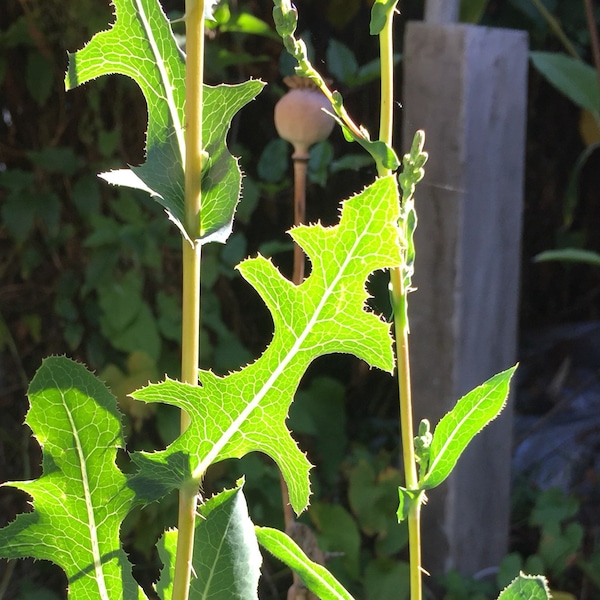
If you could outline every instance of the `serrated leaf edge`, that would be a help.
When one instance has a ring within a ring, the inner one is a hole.
[[[439,464],[440,460],[445,457],[447,449],[456,436],[461,427],[479,407],[481,402],[486,398],[482,398],[472,408],[456,425],[451,433],[442,445],[439,451],[435,457],[429,464],[428,470],[420,486],[421,489],[428,489],[427,482],[431,475],[435,470],[436,465]],[[458,401],[456,406],[440,420],[439,426],[445,418],[452,414],[460,402],[476,391],[483,388],[490,383],[488,380],[464,396]],[[478,431],[478,433],[498,416],[506,404],[507,396],[505,395],[501,406],[495,415],[486,422]],[[501,378],[489,391],[485,396],[488,397],[507,382]],[[507,373],[511,373],[508,382],[509,385],[517,365],[501,373],[497,374],[494,378]],[[433,432],[434,439],[436,431]]]
[[[520,580],[531,581],[538,581],[542,583],[543,589],[548,599],[551,599],[552,597],[548,583],[546,577],[542,575],[529,575],[521,571],[520,571],[518,576],[505,587],[498,596],[498,600],[502,598],[503,594],[508,591],[510,587]]]

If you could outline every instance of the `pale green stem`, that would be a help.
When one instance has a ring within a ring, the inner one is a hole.
[[[400,411],[400,424],[406,489],[417,489],[418,483],[414,446],[414,440],[408,334],[408,325],[404,318],[407,299],[407,291],[404,287],[403,271],[401,265],[392,270],[390,275],[398,369],[398,380]],[[381,68],[381,95],[380,140],[392,147],[394,94],[393,81],[393,17],[395,5],[389,11],[384,28],[379,35]],[[411,508],[408,517],[410,566],[410,600],[421,600],[422,596],[420,518],[420,502],[415,502]],[[379,166],[378,172],[380,176],[388,175],[392,172]]]
[[[393,20],[394,8],[389,11],[385,25],[379,35],[380,54],[381,76],[380,121],[379,140],[385,142],[388,146],[392,147],[393,137],[393,121],[394,79],[393,44]],[[391,174],[391,171],[379,167],[379,176]]]
[[[400,411],[400,420],[403,462],[405,474],[405,487],[410,490],[415,490],[418,486],[418,480],[414,447],[414,438],[408,332],[408,324],[404,319],[407,294],[404,286],[401,268],[394,268],[391,273],[391,288],[394,316],[394,325],[396,340],[396,346]],[[410,585],[410,600],[418,600],[422,599],[420,508],[420,502],[415,502],[410,509],[408,517],[409,541]]]
[[[294,226],[298,226],[304,223],[305,219],[306,193],[306,182],[309,154],[295,151],[292,156],[294,168]],[[290,502],[288,485],[280,471],[280,483],[282,491],[283,509],[285,528],[286,533],[292,536],[295,523],[294,513]],[[304,279],[305,265],[305,255],[301,247],[295,242],[294,247],[292,282],[297,286],[301,285]],[[293,584],[288,591],[287,600],[299,600],[304,596],[302,592],[302,581],[296,571],[292,570]]]
[[[186,0],[186,98],[185,121],[185,227],[191,241],[183,239],[182,348],[181,381],[198,386],[200,317],[200,279],[201,247],[197,240],[200,234],[201,202],[201,182],[203,158],[202,131],[204,38],[204,0]],[[177,547],[172,600],[188,600],[192,565],[195,523],[198,498],[199,481],[191,480],[180,490]],[[181,411],[181,432],[189,426],[189,415]]]
[[[313,82],[325,96],[334,107],[335,105],[334,92],[331,91],[325,81],[317,71],[309,65],[307,65],[308,69],[306,76],[312,80]],[[337,115],[351,132],[358,138],[366,139],[365,133],[352,119],[343,105],[336,110]]]

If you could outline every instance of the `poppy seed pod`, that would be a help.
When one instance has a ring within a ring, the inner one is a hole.
[[[316,87],[310,79],[295,76],[285,78],[284,82],[291,88],[277,103],[274,110],[274,121],[279,136],[293,145],[294,149],[293,159],[309,159],[308,149],[314,144],[327,138],[330,134],[334,126],[334,119],[322,109],[332,112],[331,104],[321,91]]]

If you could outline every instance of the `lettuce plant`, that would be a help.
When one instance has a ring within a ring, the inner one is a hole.
[[[180,493],[178,530],[166,531],[157,548],[164,565],[155,591],[163,599],[212,598],[256,599],[261,560],[259,543],[294,569],[309,589],[322,598],[352,598],[325,568],[312,562],[285,533],[251,524],[243,495],[243,481],[207,500],[202,495],[202,478],[212,463],[258,451],[271,457],[284,475],[293,509],[299,514],[308,506],[310,494],[309,461],[290,435],[285,420],[299,382],[312,360],[327,353],[352,353],[372,366],[392,373],[397,365],[406,485],[399,489],[398,519],[409,519],[411,598],[422,598],[419,513],[427,491],[442,483],[473,436],[500,412],[505,402],[514,367],[499,374],[462,398],[431,432],[425,420],[414,437],[411,414],[407,300],[414,260],[414,188],[423,175],[425,135],[419,131],[398,175],[400,162],[392,148],[393,65],[392,22],[397,0],[375,0],[370,30],[380,38],[382,95],[379,139],[352,121],[338,92],[331,91],[308,60],[305,45],[295,37],[297,10],[288,0],[274,0],[274,20],[285,47],[298,60],[297,74],[311,78],[332,103],[334,115],[348,141],[358,142],[374,159],[379,175],[371,185],[343,202],[337,226],[301,225],[289,233],[311,260],[311,274],[298,285],[287,280],[271,262],[259,255],[237,265],[242,276],[259,294],[271,313],[274,329],[271,343],[256,361],[223,377],[198,368],[202,250],[208,242],[225,242],[230,233],[242,182],[237,161],[226,148],[226,135],[233,116],[262,90],[262,81],[212,87],[203,84],[204,26],[215,1],[188,0],[186,8],[186,56],[180,51],[158,0],[114,0],[115,24],[97,35],[81,50],[70,55],[65,82],[69,89],[111,72],[126,75],[138,82],[149,106],[145,163],[100,175],[110,183],[144,190],[162,206],[181,234],[183,265],[182,381],[167,379],[134,392],[133,398],[148,403],[168,403],[181,409],[181,435],[162,451],[131,453],[134,472],[125,475],[116,464],[117,453],[125,448],[120,415],[113,394],[87,368],[64,357],[46,358],[30,384],[27,422],[43,451],[43,474],[35,481],[7,482],[33,498],[33,511],[19,516],[0,532],[0,555],[7,558],[33,557],[57,563],[67,574],[69,599],[130,600],[146,597],[135,580],[119,538],[120,527],[132,508],[158,501],[174,489]],[[366,280],[375,270],[390,270],[396,353],[389,324],[366,308]],[[502,599],[548,597],[544,579],[520,577],[503,592]]]

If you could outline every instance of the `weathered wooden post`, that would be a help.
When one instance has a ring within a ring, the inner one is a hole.
[[[411,347],[416,420],[427,416],[434,425],[459,397],[495,373],[515,363],[516,352],[521,222],[523,186],[528,46],[526,33],[439,22],[458,12],[445,1],[428,4],[431,23],[409,23],[405,36],[403,110],[404,148],[408,148],[416,128],[426,130],[426,149],[430,155],[424,181],[417,190],[416,203],[419,222],[416,234],[417,258],[414,292],[410,299]],[[483,431],[465,453],[448,483],[430,493],[428,506],[423,510],[424,568],[434,573],[453,567],[468,575],[498,564],[506,551],[508,534],[512,419],[510,405],[501,417]]]

